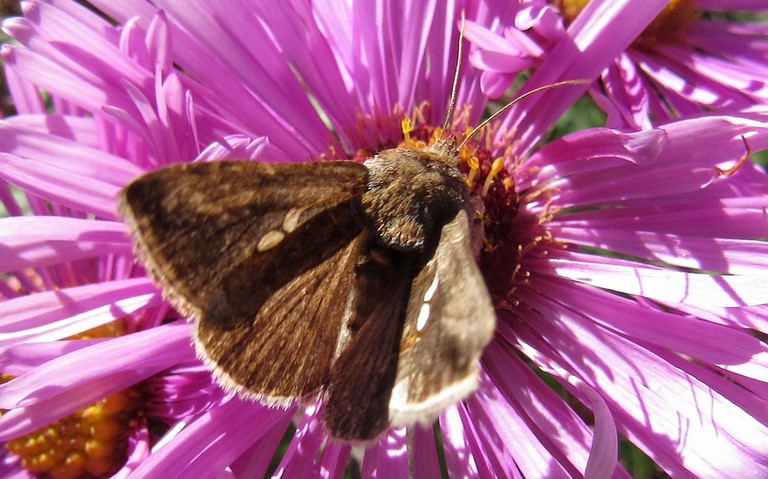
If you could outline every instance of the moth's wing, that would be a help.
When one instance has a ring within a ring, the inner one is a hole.
[[[343,342],[340,355],[334,364],[325,400],[324,422],[332,437],[343,440],[364,441],[374,439],[389,426],[389,400],[396,375],[400,340],[412,275],[414,257],[389,250],[374,250],[362,254],[357,268],[355,292],[351,302],[350,317],[342,334]]]
[[[360,233],[359,198],[366,186],[367,169],[353,162],[328,162],[297,164],[274,164],[233,161],[178,165],[146,174],[129,185],[121,194],[121,212],[131,226],[138,248],[150,271],[176,306],[198,318],[195,333],[199,353],[209,362],[226,386],[272,401],[312,395],[327,381],[351,284],[355,264]]]
[[[490,297],[472,252],[467,213],[461,209],[454,219],[443,227],[438,246],[433,256],[413,280],[402,336],[397,374],[389,406],[390,420],[397,424],[411,424],[417,422],[430,422],[446,407],[464,398],[476,389],[479,371],[479,359],[495,330],[495,315]]]

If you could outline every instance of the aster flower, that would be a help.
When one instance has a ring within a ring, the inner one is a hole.
[[[590,91],[595,100],[609,115],[609,125],[620,127],[649,128],[652,121],[662,122],[703,111],[744,108],[768,100],[768,64],[766,55],[768,24],[763,13],[768,10],[764,1],[726,1],[674,0],[670,2],[552,0],[532,0],[509,20],[490,29],[472,25],[467,36],[478,47],[472,57],[473,64],[484,71],[482,85],[490,96],[499,96],[510,84],[524,59],[526,67],[537,64],[546,56],[579,44],[579,38],[610,23],[611,28],[639,28],[643,31],[619,44],[604,45],[603,58],[609,52],[615,52],[615,58],[609,63],[600,63],[600,86]],[[624,19],[620,24],[609,20],[615,15],[622,15]]]
[[[164,423],[134,435],[135,450],[119,474],[141,477],[264,476],[285,433],[290,437],[274,474],[286,477],[342,477],[349,464],[359,463],[362,477],[439,477],[443,465],[451,477],[629,477],[616,461],[617,431],[675,477],[764,477],[768,472],[765,345],[750,332],[768,330],[766,264],[766,175],[747,161],[734,165],[745,153],[743,136],[754,151],[768,147],[767,111],[755,108],[736,115],[698,116],[632,134],[602,127],[574,133],[539,148],[538,141],[580,92],[578,87],[555,89],[524,100],[462,151],[473,183],[484,192],[486,247],[479,260],[498,313],[498,330],[482,361],[483,372],[478,393],[443,412],[435,428],[395,428],[366,449],[329,441],[320,423],[321,401],[300,410],[272,408],[222,393],[194,359],[189,326],[158,300],[157,291],[133,261],[124,225],[115,217],[115,196],[138,173],[169,163],[239,157],[268,162],[360,157],[401,141],[401,119],[415,120],[414,140],[428,142],[442,123],[455,65],[459,6],[479,26],[494,25],[493,2],[439,5],[420,2],[291,3],[135,2],[92,1],[114,24],[73,2],[24,2],[25,18],[5,22],[4,29],[22,45],[2,49],[19,116],[0,122],[0,178],[25,192],[31,214],[26,216],[8,187],[1,194],[11,217],[2,219],[0,268],[4,273],[0,370],[17,377],[0,387],[0,442],[32,432],[109,394],[140,384],[145,414]],[[579,38],[581,48],[543,59],[529,85],[598,73],[616,56],[601,46],[631,42],[642,28],[615,28],[628,19],[620,8],[601,28]],[[461,73],[454,132],[477,123],[485,105],[476,71],[466,68]],[[130,317],[128,335],[75,342],[66,338],[121,317]],[[17,458],[5,454],[5,469],[21,475]],[[50,93],[50,114],[37,88]]]

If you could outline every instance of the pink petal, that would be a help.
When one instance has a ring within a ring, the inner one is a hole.
[[[58,217],[38,216],[0,218],[3,227],[0,231],[0,246],[4,252],[0,259],[0,268],[4,271],[15,271],[30,267],[37,267],[85,258],[110,254],[131,255],[131,244],[126,234],[125,225],[115,222]]]
[[[568,30],[568,35],[562,37],[526,83],[526,90],[567,79],[594,79],[625,49],[662,9],[666,4],[666,0],[594,0],[587,5]],[[534,96],[510,109],[499,126],[499,132],[516,131],[519,142],[514,152],[524,157],[540,137],[549,130],[556,120],[585,90],[587,86],[577,85],[550,90],[545,94]]]
[[[557,238],[571,243],[588,246],[648,259],[662,261],[675,266],[707,270],[728,274],[755,275],[765,271],[768,266],[768,258],[765,254],[765,243],[757,241],[717,238],[717,225],[713,225],[712,237],[702,237],[639,231],[635,228],[618,230],[563,227],[555,222],[550,224],[549,231]]]
[[[514,434],[503,427],[510,419],[501,422],[499,416],[492,426],[506,443],[516,463],[527,477],[539,477],[542,473],[536,469],[546,465],[551,468],[555,462],[562,471],[569,471],[569,476],[582,475],[587,468],[607,468],[611,477],[615,474],[619,477],[625,475],[621,468],[617,469],[616,432],[610,415],[600,418],[599,430],[600,436],[593,437],[593,432],[576,413],[511,352],[499,346],[500,342],[493,342],[486,350],[483,365],[499,391],[499,404],[508,403],[506,416],[520,418],[521,425],[509,428],[520,432],[516,447],[504,436]],[[593,449],[596,441],[609,448],[598,452]],[[591,399],[596,408],[601,408],[601,400],[592,394]],[[506,325],[501,325],[500,329],[503,336]],[[589,459],[595,453],[604,456]],[[613,452],[611,458],[611,441],[613,441]],[[589,391],[589,386],[579,385]],[[525,453],[532,456],[526,458]],[[521,388],[522,383],[527,387]]]
[[[131,279],[99,283],[22,296],[0,303],[0,317],[4,317],[0,328],[0,346],[29,341],[48,341],[62,339],[88,330],[161,303],[161,298],[156,286],[148,278],[135,278]]]
[[[550,259],[545,267],[536,267],[540,270],[549,268],[561,277],[597,287],[665,302],[728,307],[763,304],[768,303],[768,279],[764,275],[756,276],[715,275],[688,273],[619,260],[615,258],[605,258],[573,253],[567,255],[567,259]]]
[[[222,471],[237,458],[249,447],[263,438],[269,439],[271,431],[276,430],[284,431],[291,419],[290,411],[269,408],[255,403],[248,403],[234,398],[202,416],[195,419],[167,444],[157,449],[133,471],[133,475],[147,479],[172,477],[206,477],[214,471]],[[257,453],[271,458],[274,453],[274,449],[258,448]]]
[[[449,477],[464,477],[474,479],[479,479],[478,469],[474,459],[473,452],[465,431],[458,408],[459,406],[452,406],[445,410],[440,417],[440,427],[442,434],[443,442],[443,446],[446,450],[445,461]]]
[[[600,392],[613,412],[620,431],[672,475],[714,478],[723,477],[760,477],[768,474],[768,431],[759,421],[707,386],[629,339],[597,326],[572,309],[558,305],[536,293],[520,290],[519,297],[538,312],[526,316],[526,322],[538,333],[536,346],[547,348],[543,354],[558,361],[561,365]],[[556,351],[549,348],[556,344]]]
[[[0,407],[13,410],[0,417],[0,440],[5,440],[25,434],[75,411],[106,396],[135,384],[146,378],[183,360],[194,360],[193,349],[190,344],[190,326],[179,322],[124,336],[94,343],[87,347],[75,350],[52,360],[7,383],[0,385]]]

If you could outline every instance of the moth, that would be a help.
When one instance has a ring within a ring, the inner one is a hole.
[[[304,163],[263,163],[248,161],[217,161],[173,165],[146,174],[133,181],[120,194],[119,211],[130,227],[138,255],[171,302],[183,313],[194,318],[195,349],[224,388],[271,405],[286,406],[294,402],[309,402],[320,396],[324,400],[323,421],[333,439],[354,442],[374,440],[392,425],[431,423],[443,409],[469,396],[478,386],[480,356],[494,334],[496,319],[491,299],[475,259],[483,243],[482,202],[459,169],[460,156],[456,138],[447,136],[426,147],[401,147],[383,150],[364,161],[323,161]],[[458,61],[443,130],[447,132],[455,102],[459,73]],[[502,108],[465,136],[462,144],[499,114],[539,88],[528,92]],[[461,60],[464,18],[462,13],[458,55]]]
[[[217,161],[173,165],[148,173],[131,182],[119,195],[119,213],[128,222],[138,255],[174,306],[195,320],[194,339],[196,350],[224,388],[271,405],[285,406],[322,397],[324,404],[323,421],[333,439],[352,442],[373,441],[392,425],[430,424],[443,409],[463,399],[477,389],[480,357],[493,336],[496,322],[491,298],[475,260],[484,241],[481,217],[483,204],[477,192],[471,191],[459,168],[461,147],[476,133],[517,102],[546,89],[591,83],[587,80],[567,80],[528,90],[488,117],[464,137],[461,144],[451,135],[425,147],[400,147],[381,151],[362,163],[350,161],[324,161],[304,163],[263,163],[248,161]],[[459,70],[457,66],[443,130],[447,132],[455,101]]]
[[[194,339],[196,349],[223,387],[274,406],[324,398],[323,422],[332,437],[345,441],[374,440],[390,426],[432,421],[442,409],[466,397],[477,388],[480,356],[495,332],[495,312],[475,259],[476,245],[482,244],[482,226],[477,219],[481,203],[459,170],[459,154],[455,138],[449,137],[423,148],[403,147],[381,151],[361,164],[351,161],[322,161],[299,164],[222,161],[178,164],[147,173],[130,183],[120,194],[120,212],[130,226],[135,245],[148,271],[179,310],[195,318]]]

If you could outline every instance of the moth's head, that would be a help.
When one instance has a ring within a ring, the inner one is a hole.
[[[453,135],[449,135],[439,139],[425,148],[428,150],[434,152],[453,161],[457,161],[459,157],[458,144],[457,140]]]

